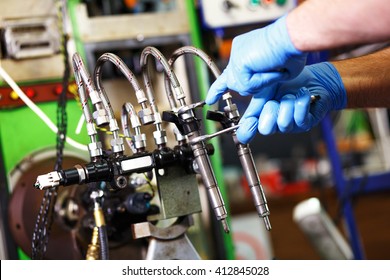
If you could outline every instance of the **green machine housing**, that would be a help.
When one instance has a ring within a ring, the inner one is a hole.
[[[42,172],[48,172],[53,169],[56,157],[56,134],[25,104],[14,90],[0,76],[0,119],[1,215],[2,230],[0,246],[1,259],[8,259],[28,258],[31,252],[29,242],[43,193],[33,189],[34,177]],[[55,2],[47,0],[31,1],[35,5],[26,5],[26,1],[7,1],[0,2],[0,21],[1,47],[0,66],[17,84],[22,90],[49,118],[53,123],[57,124],[57,101],[62,88],[62,78],[64,71],[63,55],[60,50],[60,44],[61,32],[58,27],[58,8]],[[74,98],[74,93],[77,93],[77,87],[71,83],[68,88],[68,100],[66,108],[68,120],[67,135],[81,144],[87,145],[88,141],[85,126],[79,131],[75,130],[82,114],[81,108]],[[64,154],[64,164],[88,159],[87,151],[81,151],[66,144]]]

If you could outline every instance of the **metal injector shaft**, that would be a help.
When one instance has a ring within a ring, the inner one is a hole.
[[[227,216],[227,213],[223,199],[218,186],[216,180],[207,152],[205,144],[203,141],[192,142],[191,139],[195,139],[200,136],[198,132],[195,132],[188,136],[195,159],[199,173],[200,173],[204,184],[207,190],[210,202],[213,209],[216,217],[222,224],[224,230],[227,234],[230,230],[228,224],[226,220]]]
[[[263,218],[265,226],[268,231],[272,229],[271,224],[269,218],[270,213],[266,199],[257,171],[255,167],[254,160],[251,151],[247,145],[238,142],[235,132],[233,134],[233,138],[237,148],[238,157],[239,157],[241,164],[249,185],[256,210],[259,216]]]
[[[263,218],[267,230],[272,230],[271,224],[269,218],[270,213],[264,192],[259,179],[252,154],[250,149],[248,145],[240,143],[237,139],[236,135],[235,130],[239,128],[240,124],[237,124],[208,135],[202,135],[197,137],[193,137],[189,142],[193,145],[202,141],[205,141],[228,132],[232,132],[233,139],[236,145],[237,151],[239,158],[250,188],[253,199],[258,215]]]
[[[223,133],[230,132],[232,136],[242,168],[250,188],[251,193],[254,204],[259,217],[263,218],[267,230],[271,230],[271,224],[269,218],[270,213],[264,192],[260,182],[256,167],[249,144],[240,143],[237,138],[236,131],[239,128],[240,124],[236,124],[239,120],[239,114],[236,105],[232,103],[230,93],[226,93],[224,96],[225,101],[227,102],[227,106],[224,108],[224,112],[214,111],[207,111],[207,117],[208,119],[220,122],[224,128],[224,129],[213,134],[201,136],[202,138],[207,139],[217,136]]]
[[[268,207],[267,201],[255,165],[251,150],[248,144],[243,144],[238,141],[236,134],[236,129],[240,126],[239,125],[233,125],[225,130],[232,130],[232,134],[234,142],[236,146],[238,155],[243,169],[249,185],[254,203],[259,216],[263,218],[265,224],[266,230],[272,230],[271,224],[269,219],[270,211]],[[226,99],[228,104],[226,112],[231,112],[234,107],[229,98]],[[310,100],[311,103],[314,103],[315,101],[320,99],[320,95],[311,95]]]
[[[223,199],[217,183],[216,178],[211,165],[206,145],[202,139],[199,122],[195,115],[194,109],[204,105],[204,101],[192,104],[183,106],[176,112],[172,111],[163,111],[163,120],[170,122],[175,123],[181,134],[187,136],[189,142],[193,153],[196,172],[200,174],[204,185],[207,191],[210,204],[216,217],[222,224],[223,228],[227,234],[230,230],[227,221],[227,213]]]

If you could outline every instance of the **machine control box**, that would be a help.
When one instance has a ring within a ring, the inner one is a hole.
[[[201,6],[202,11],[205,24],[210,28],[230,27],[234,26],[257,23],[260,23],[272,21],[282,16],[292,9],[296,6],[296,0],[215,0],[213,1],[202,1]]]

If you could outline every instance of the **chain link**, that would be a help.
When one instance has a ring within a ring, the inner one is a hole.
[[[55,214],[54,211],[54,207],[57,199],[58,191],[58,187],[46,189],[40,207],[32,238],[32,259],[44,259],[48,244],[52,224],[53,224]],[[67,96],[67,91],[69,83],[70,75],[69,56],[67,47],[68,39],[68,35],[66,32],[62,32],[62,50],[65,68],[62,81],[62,90],[58,100],[56,115],[57,115],[57,125],[58,129],[56,139],[56,161],[54,169],[58,171],[62,169],[63,159],[63,154],[67,131],[67,114],[66,110]],[[63,17],[66,1],[59,0],[59,30],[63,31]]]

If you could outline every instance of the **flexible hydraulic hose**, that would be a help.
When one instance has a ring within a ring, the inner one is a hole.
[[[146,47],[141,54],[140,61],[145,86],[149,101],[151,105],[152,109],[154,113],[158,113],[158,110],[154,98],[152,84],[151,85],[148,69],[148,63],[147,65],[149,55],[151,55],[160,62],[163,67],[165,74],[167,78],[171,83],[171,85],[175,91],[177,100],[179,100],[182,106],[186,105],[184,100],[185,96],[182,88],[174,72],[173,72],[166,59],[160,51],[153,47]],[[171,107],[173,110],[172,103],[172,99],[168,98]]]
[[[128,119],[130,119],[131,124],[134,128],[135,130],[135,134],[140,134],[140,124],[137,118],[137,115],[133,105],[129,102],[126,102],[122,107],[121,116],[121,120],[122,128],[123,132],[126,137],[126,140],[129,146],[133,153],[137,153],[137,149],[134,144],[134,143],[131,138],[132,136]]]
[[[213,74],[216,79],[220,76],[221,72],[209,55],[208,55],[203,51],[199,49],[192,46],[184,46],[174,51],[168,61],[169,67],[172,68],[176,60],[181,56],[185,54],[189,54],[194,55],[202,59],[207,65]],[[165,75],[165,86],[167,97],[170,101],[176,105],[176,102],[173,100],[172,102],[173,96],[172,89],[169,82],[169,78]]]
[[[99,62],[99,58],[95,67],[93,76],[94,78],[96,87],[103,104],[107,112],[110,122],[109,120],[110,126],[109,126],[111,133],[112,131],[112,136],[115,140],[119,138],[119,130],[111,104],[102,85],[101,84],[101,76],[100,71],[101,73],[102,64],[107,60],[100,60]]]
[[[175,74],[170,67],[166,59],[161,52],[157,49],[149,46],[143,49],[140,59],[140,63],[144,82],[151,109],[155,119],[156,130],[153,134],[157,147],[160,148],[165,147],[167,139],[165,130],[162,127],[162,120],[156,104],[154,96],[153,87],[149,76],[148,59],[151,54],[156,60],[158,60],[163,67],[165,74],[169,79],[176,94],[177,100],[179,100],[180,104],[184,106],[185,104],[185,96],[182,88]],[[173,110],[172,105],[170,100],[169,102]]]
[[[94,217],[95,225],[98,229],[98,233],[100,252],[100,256],[102,260],[108,260],[109,257],[108,240],[106,225],[103,210],[100,204],[96,198],[95,196],[94,201],[94,208],[93,213]]]
[[[177,59],[177,58],[185,54],[190,54],[195,55],[202,59],[207,65],[212,72],[215,77],[218,77],[221,73],[221,72],[209,55],[208,55],[203,51],[199,49],[192,46],[184,46],[180,48],[176,50],[175,50],[168,61],[168,62],[171,68],[173,64]]]
[[[105,62],[109,62],[113,63],[116,68],[121,71],[121,72],[131,84],[135,92],[138,102],[144,110],[146,106],[145,102],[147,101],[146,97],[135,76],[132,71],[128,68],[121,58],[114,54],[110,53],[105,53],[98,58],[94,71],[94,79],[97,90],[100,96],[108,114],[110,121],[110,130],[112,133],[114,140],[119,138],[119,128],[111,105],[104,88],[102,84],[102,68]],[[123,151],[123,148],[118,147],[119,151]]]
[[[109,260],[108,239],[106,226],[101,226],[99,227],[98,228],[99,244],[101,260]]]
[[[87,95],[85,92],[84,85],[90,93],[96,91],[92,85],[92,81],[85,68],[82,60],[79,54],[75,53],[72,58],[74,71],[75,75],[75,80],[78,87],[78,91],[86,124],[87,124],[87,131],[90,138],[91,143],[95,143],[97,142],[96,138],[97,134],[94,124],[94,120],[93,119],[92,114],[88,105]]]
[[[103,97],[107,99],[106,102],[110,103],[109,102],[105,93],[104,88],[102,84],[101,77],[101,73],[103,64],[108,61],[114,64],[117,69],[121,71],[121,72],[131,84],[135,92],[137,99],[138,103],[142,106],[143,109],[146,108],[146,103],[147,99],[135,76],[132,71],[128,68],[121,58],[114,54],[110,53],[105,53],[99,57],[96,63],[94,74],[95,82],[97,88],[99,92],[103,94]]]

